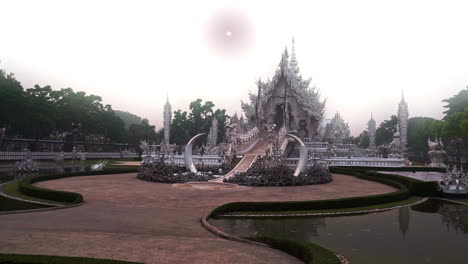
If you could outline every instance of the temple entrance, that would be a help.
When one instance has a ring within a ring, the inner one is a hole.
[[[293,121],[294,121],[294,117],[291,110],[291,106],[288,102],[288,112],[286,117],[284,106],[283,102],[282,104],[277,104],[275,107],[273,120],[277,130],[278,130],[285,124],[285,120],[284,120],[287,116],[287,121],[288,125],[287,125],[286,129],[289,130]]]

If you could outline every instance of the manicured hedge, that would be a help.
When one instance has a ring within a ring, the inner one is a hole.
[[[335,168],[351,169],[364,170],[385,171],[411,171],[416,172],[414,171],[429,172],[446,172],[446,168],[436,167],[377,167],[357,166],[341,166],[339,167],[332,167]]]
[[[359,175],[359,177],[365,179],[371,179],[394,187],[400,190],[390,193],[377,195],[346,198],[325,200],[303,201],[271,202],[237,202],[225,204],[212,210],[211,216],[221,215],[233,212],[269,212],[292,211],[305,211],[312,210],[335,209],[340,209],[356,207],[368,206],[399,201],[406,199],[410,196],[408,189],[403,184],[393,181],[385,179],[377,179],[364,175]]]
[[[100,171],[91,171],[75,173],[56,174],[48,175],[41,175],[37,176],[27,177],[21,180],[19,184],[19,191],[24,194],[30,196],[43,199],[66,204],[77,204],[83,202],[83,198],[81,194],[70,192],[51,190],[37,187],[32,184],[42,181],[52,180],[71,177],[82,176],[102,175],[111,174],[116,174],[137,172],[137,168],[125,169],[112,169]]]
[[[115,260],[107,259],[101,259],[78,257],[50,256],[46,255],[40,255],[6,254],[0,254],[0,263],[15,264],[142,264],[140,263]]]
[[[373,181],[392,186],[399,190],[391,193],[377,195],[336,199],[326,200],[304,201],[270,202],[236,202],[223,205],[214,209],[211,214],[213,216],[237,212],[272,212],[295,211],[323,210],[326,209],[340,209],[369,206],[387,203],[397,202],[406,199],[412,195],[423,196],[436,196],[438,193],[435,182],[425,182],[397,175],[385,174],[381,174],[374,171],[367,171],[354,167],[331,167],[330,171],[334,173],[340,173],[353,176],[359,178]]]
[[[249,239],[261,242],[266,244],[275,249],[280,250],[298,258],[307,264],[339,264],[341,263],[337,256],[332,252],[328,250],[317,245],[300,240],[280,239],[269,237],[257,237]]]
[[[39,204],[31,203],[26,202],[13,199],[2,196],[0,196],[0,212],[5,211],[12,211],[21,210],[34,209],[50,207],[50,206],[43,205]]]
[[[439,192],[437,188],[437,182],[427,182],[403,176],[392,174],[387,174],[379,173],[375,170],[384,170],[378,168],[376,169],[374,168],[370,170],[366,169],[369,167],[358,168],[360,167],[333,167],[329,169],[336,173],[341,173],[351,175],[358,177],[357,174],[364,174],[368,176],[371,176],[373,181],[376,179],[387,179],[401,183],[405,185],[408,189],[412,195],[427,197],[432,196],[438,196]],[[438,169],[436,168],[427,168],[430,169]],[[425,169],[422,167],[418,169]],[[406,171],[412,171],[411,169]],[[397,169],[396,167],[392,169]]]

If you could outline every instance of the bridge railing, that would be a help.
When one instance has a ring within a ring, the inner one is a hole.
[[[257,136],[259,132],[258,128],[255,127],[246,133],[239,136],[239,140],[240,144],[248,142]]]

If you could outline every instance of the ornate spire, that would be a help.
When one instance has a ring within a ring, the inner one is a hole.
[[[372,149],[376,147],[375,143],[376,129],[376,122],[373,118],[373,113],[371,113],[371,118],[368,123],[368,127],[369,141],[369,147]]]
[[[283,69],[287,68],[288,64],[288,62],[289,56],[288,51],[286,46],[285,49],[282,55],[282,58],[279,66],[280,66],[281,69]]]
[[[297,75],[299,71],[298,64],[296,57],[295,51],[294,38],[293,36],[292,41],[292,49],[291,58],[289,64],[291,71],[295,75]]]
[[[398,127],[400,132],[402,147],[406,147],[407,142],[407,138],[408,118],[409,118],[408,107],[407,103],[404,98],[404,94],[402,89],[402,97],[400,102],[398,106],[398,119],[399,125]]]
[[[168,96],[167,94],[167,99],[165,104],[164,107],[163,117],[164,119],[164,142],[165,144],[169,144],[170,134],[170,127],[172,119],[172,108],[170,103],[169,102]]]

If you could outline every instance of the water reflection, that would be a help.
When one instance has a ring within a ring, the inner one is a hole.
[[[408,207],[402,207],[398,209],[398,213],[399,227],[401,233],[403,237],[405,237],[409,227],[410,219],[410,208]]]
[[[18,180],[28,176],[31,176],[45,174],[61,174],[67,172],[71,173],[82,172],[88,171],[91,168],[84,163],[78,162],[76,163],[40,163],[39,171],[35,172],[18,172],[16,168],[14,163],[0,163],[0,183],[14,180]]]
[[[384,264],[397,263],[459,263],[459,259],[468,259],[468,252],[465,247],[468,243],[468,230],[463,229],[468,225],[468,207],[439,200],[432,199],[414,206],[401,208],[384,212],[363,215],[324,217],[302,217],[285,219],[281,218],[271,219],[218,219],[210,220],[213,225],[220,227],[226,232],[245,237],[266,235],[281,238],[293,238],[312,242],[343,254],[349,258],[352,263],[380,263]]]

